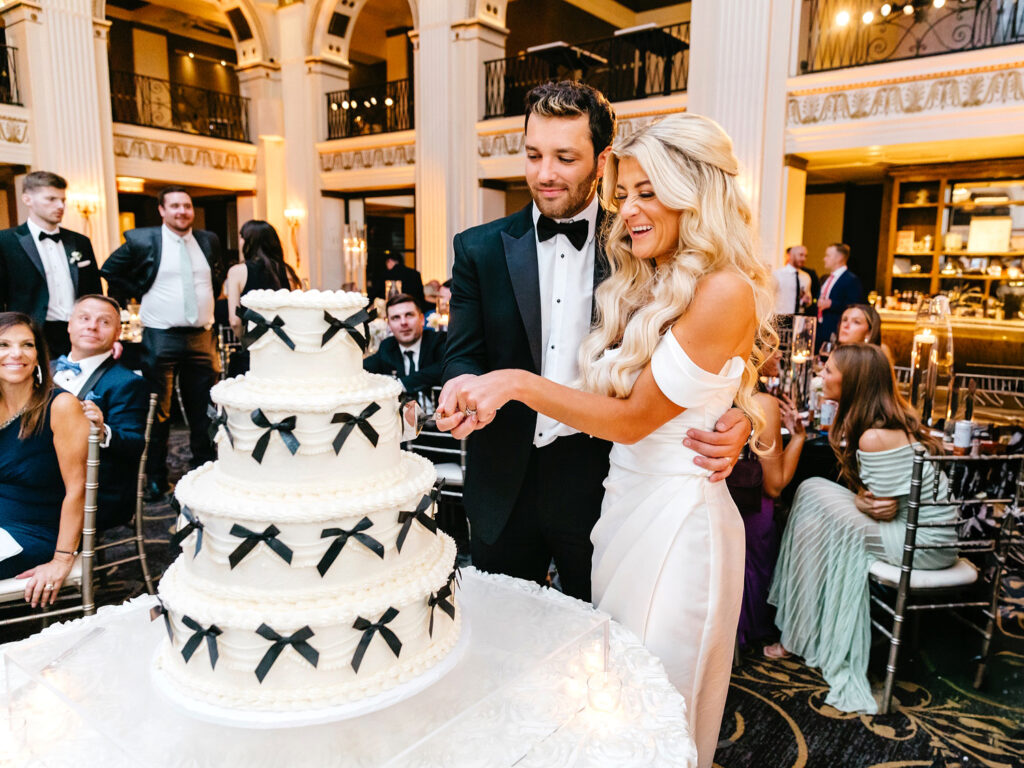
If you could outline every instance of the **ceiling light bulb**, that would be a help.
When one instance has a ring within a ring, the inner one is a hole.
[[[192,52],[190,52],[189,51],[188,56],[190,59],[194,59],[195,58],[195,54]]]
[[[870,24],[874,20],[874,15],[872,11],[868,11],[863,14],[862,18],[862,22],[866,25]]]
[[[892,12],[892,7],[890,3],[884,3],[880,9],[880,13],[882,17],[886,17]]]
[[[908,16],[914,14],[914,9],[912,4],[908,3],[903,7],[903,13]]]
[[[933,6],[937,9],[941,9],[945,4],[946,0],[933,0]]]
[[[847,26],[850,20],[850,15],[848,11],[843,10],[837,13],[835,20],[836,26],[843,27]]]
[[[350,103],[346,100],[345,99],[342,103],[342,109],[348,110],[350,106]]]
[[[339,107],[338,103],[332,101],[331,106],[332,111],[336,111],[340,108]]]
[[[391,97],[387,97],[384,102],[386,106],[392,106],[394,102],[392,98]]]
[[[221,66],[226,67],[227,65],[227,64],[226,60],[221,60],[220,62]]]
[[[371,97],[370,102],[371,104],[376,105],[377,103],[377,101],[375,97]]]

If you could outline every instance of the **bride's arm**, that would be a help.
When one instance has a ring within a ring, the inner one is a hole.
[[[641,373],[627,398],[618,398],[575,390],[522,370],[504,370],[491,372],[456,387],[454,392],[443,393],[441,409],[449,412],[475,410],[478,425],[483,426],[493,419],[497,409],[510,400],[518,400],[535,410],[592,436],[626,444],[639,441],[684,410],[661,392],[649,363]],[[722,271],[702,280],[687,312],[672,328],[672,332],[691,360],[705,370],[718,372],[736,353],[746,357],[752,344],[753,330],[752,313],[740,311],[722,312],[722,307],[750,307],[750,288],[740,277]]]

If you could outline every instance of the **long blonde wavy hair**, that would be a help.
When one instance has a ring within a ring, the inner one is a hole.
[[[737,181],[738,165],[730,138],[716,122],[698,115],[685,113],[668,116],[615,143],[603,180],[604,205],[609,212],[617,212],[615,193],[618,164],[622,158],[633,157],[643,169],[659,201],[670,210],[679,210],[679,238],[674,257],[660,265],[633,256],[627,226],[618,214],[605,226],[605,249],[610,265],[610,275],[596,290],[597,325],[583,343],[578,357],[583,389],[620,398],[628,396],[636,374],[648,364],[662,335],[687,311],[701,277],[730,267],[744,276],[751,287],[758,326],[752,355],[747,359],[736,403],[753,422],[755,434],[762,433],[766,420],[753,399],[759,368],[777,347],[778,337],[772,326],[773,300],[771,274],[755,251],[751,211]],[[618,355],[604,355],[606,350],[618,347]]]

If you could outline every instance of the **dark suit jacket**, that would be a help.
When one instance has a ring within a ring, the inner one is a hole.
[[[150,388],[146,381],[113,359],[108,359],[97,369],[98,377],[84,386],[78,396],[80,400],[92,399],[103,413],[105,423],[111,429],[111,438],[108,446],[101,449],[99,477],[97,527],[101,530],[129,522],[135,509],[139,463],[143,449]]]
[[[49,299],[49,295],[42,259],[26,222],[16,227],[0,231],[0,311],[18,311],[29,315],[40,324],[44,323]],[[75,291],[75,297],[103,292],[96,260],[90,240],[83,235],[60,227],[61,240],[68,257],[71,278]],[[74,252],[81,254],[77,262],[71,259]]]
[[[422,279],[420,272],[399,262],[393,269],[381,272],[380,286],[376,286],[375,292],[379,297],[384,297],[385,281],[392,280],[400,280],[402,285],[401,292],[411,296],[424,313],[434,307],[425,302]]]
[[[541,373],[541,305],[537,257],[531,204],[515,214],[465,231],[454,237],[453,293],[444,368],[445,381],[463,374],[479,374],[511,367]],[[520,491],[526,471],[536,424],[536,413],[515,400],[502,407],[491,424],[469,436],[463,501],[474,526],[474,532],[486,543],[493,543],[503,530]],[[607,261],[600,247],[595,252],[594,286],[607,276]],[[603,214],[598,214],[597,229],[600,233]],[[607,467],[597,469],[603,475]]]
[[[816,272],[805,267],[801,269],[809,275],[811,284],[810,288],[812,299],[811,303],[803,309],[802,314],[816,316],[817,312],[817,300],[820,294],[820,280]]]
[[[154,283],[159,269],[162,244],[162,227],[145,227],[124,232],[125,242],[115,250],[102,266],[101,273],[108,282],[109,294],[123,304],[130,298],[141,299]],[[208,231],[192,229],[192,233],[206,258],[211,270],[212,287],[215,299],[219,296],[227,269],[219,239],[216,234]]]
[[[829,339],[832,334],[837,332],[842,314],[849,305],[864,302],[863,290],[859,278],[847,269],[834,283],[829,290],[830,307],[822,312],[822,319],[819,325],[817,336],[819,346]],[[822,281],[823,285],[827,278]]]
[[[364,359],[362,367],[369,372],[394,376],[400,380],[407,392],[430,391],[431,387],[440,386],[442,379],[445,342],[445,335],[428,328],[423,331],[415,372],[409,375],[404,375],[405,361],[402,350],[394,336],[384,339],[376,353]]]

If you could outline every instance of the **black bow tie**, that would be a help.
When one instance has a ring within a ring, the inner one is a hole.
[[[568,222],[558,222],[542,214],[538,219],[536,227],[539,240],[543,242],[559,234],[565,235],[577,251],[581,251],[587,241],[589,233],[589,223],[585,219]]]
[[[38,236],[39,242],[49,239],[59,244],[61,243],[60,233],[48,233],[40,231]]]

